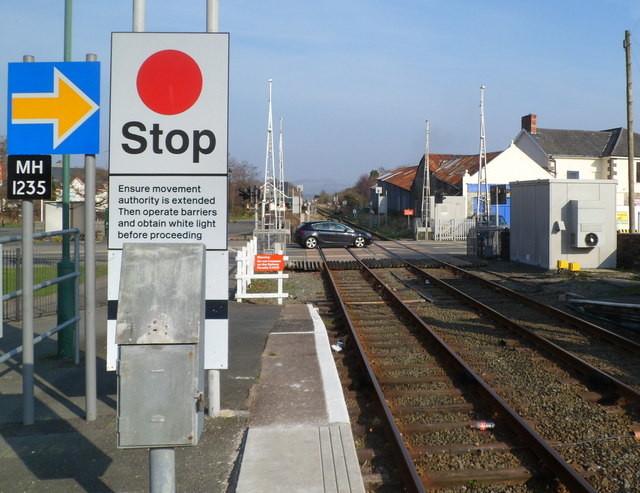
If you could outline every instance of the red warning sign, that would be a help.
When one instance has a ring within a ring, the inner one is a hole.
[[[268,254],[263,255],[255,255],[254,270],[256,272],[284,271],[284,255]]]

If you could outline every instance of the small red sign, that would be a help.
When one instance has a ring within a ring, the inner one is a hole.
[[[404,211],[404,215],[407,216],[413,216],[414,214],[414,209],[405,209]]]
[[[255,255],[254,271],[257,272],[284,271],[284,255],[266,254],[264,255]]]

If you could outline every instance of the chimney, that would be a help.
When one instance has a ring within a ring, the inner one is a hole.
[[[537,115],[533,114],[529,114],[522,117],[521,121],[521,125],[522,129],[527,131],[532,134],[537,134]]]

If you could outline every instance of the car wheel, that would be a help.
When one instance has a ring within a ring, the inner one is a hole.
[[[317,241],[315,237],[309,237],[305,240],[304,244],[306,248],[311,249],[316,248],[317,244]]]
[[[366,244],[365,238],[361,236],[359,236],[355,238],[354,243],[355,247],[359,248],[363,248]]]

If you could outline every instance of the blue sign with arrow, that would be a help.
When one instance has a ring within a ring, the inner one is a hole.
[[[99,154],[99,116],[100,66],[99,62],[55,62],[51,63],[9,63],[8,98],[8,117],[7,134],[8,154]]]

